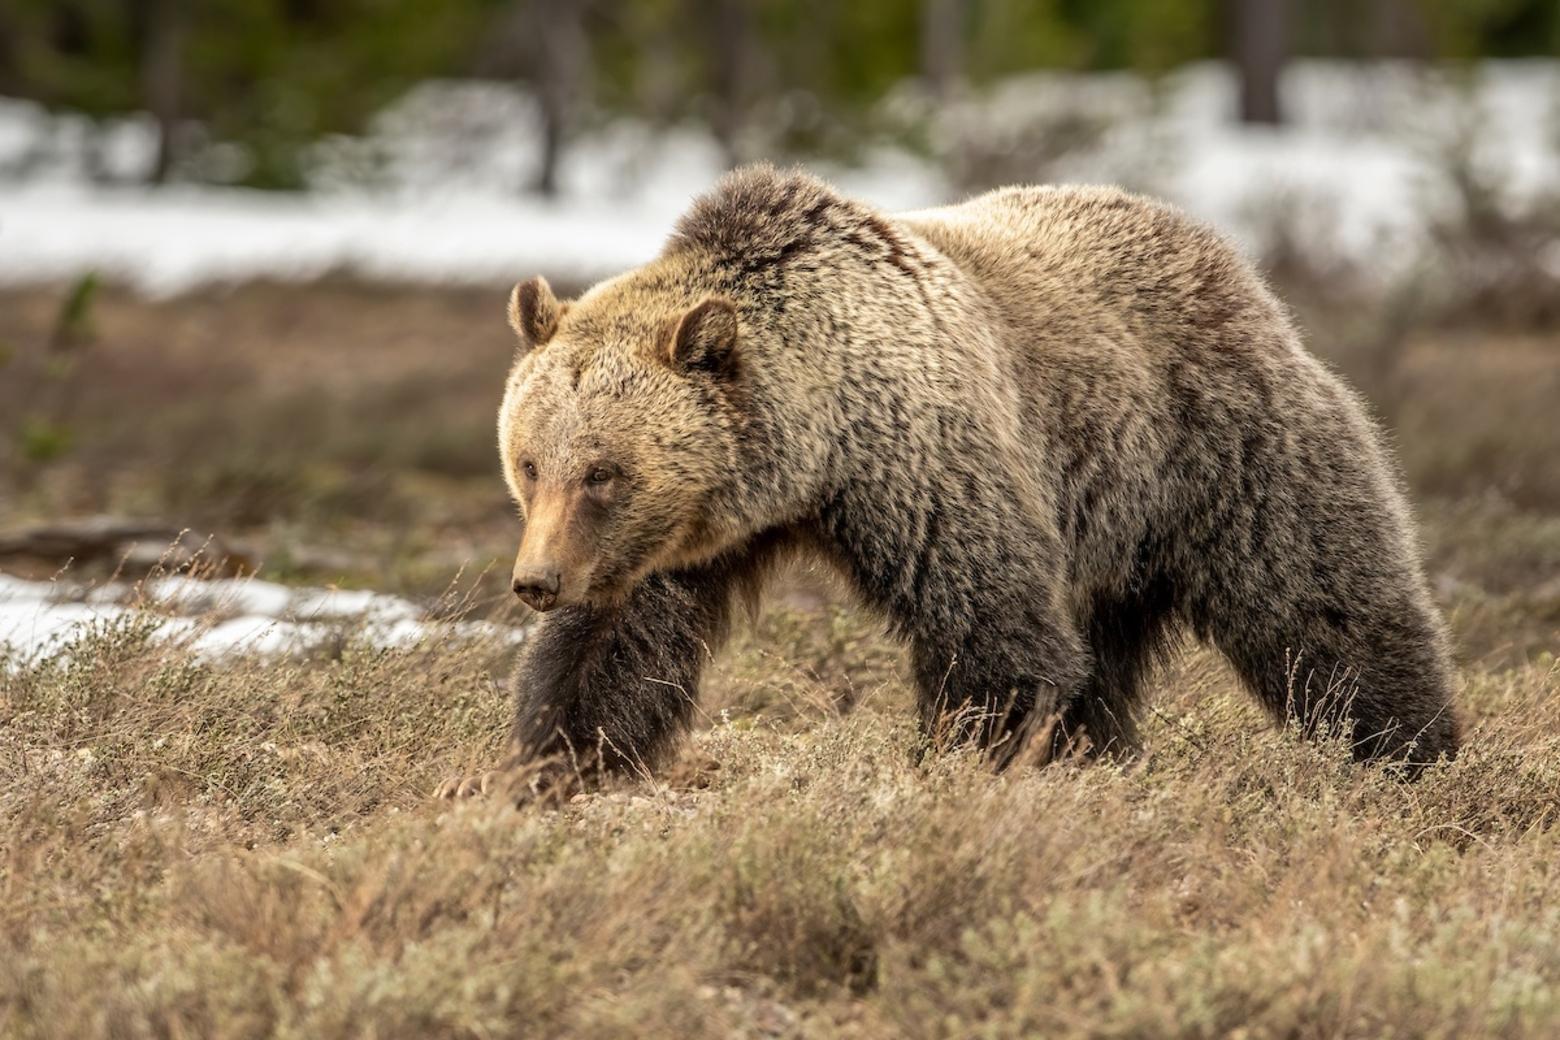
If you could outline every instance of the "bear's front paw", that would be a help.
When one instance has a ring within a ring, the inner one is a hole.
[[[445,781],[435,789],[434,799],[450,800],[489,795],[509,798],[518,807],[528,804],[559,805],[581,789],[581,776],[576,770],[557,760],[549,760],[525,762],[510,760],[498,768],[477,774],[458,776]]]
[[[433,798],[441,800],[452,800],[484,795],[495,789],[503,775],[502,770],[490,770],[479,774],[461,775],[445,780],[434,790]]]

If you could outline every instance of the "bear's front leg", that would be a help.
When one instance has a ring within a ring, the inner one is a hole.
[[[996,449],[964,446],[945,450],[946,459],[980,459],[981,468],[938,470],[906,460],[901,465],[880,467],[887,480],[854,482],[833,499],[822,515],[824,537],[864,597],[887,613],[894,629],[911,643],[923,747],[943,748],[972,743],[988,750],[997,766],[1005,766],[1072,705],[1089,676],[1090,657],[1067,605],[1064,550],[1055,526],[1041,519],[1047,511],[1014,491],[1024,483],[995,466]],[[895,492],[895,481],[904,484],[915,473],[921,483]]]
[[[692,720],[703,666],[727,633],[732,588],[741,568],[716,563],[707,567],[652,576],[642,581],[622,604],[614,607],[567,607],[543,615],[526,642],[514,675],[517,715],[507,757],[494,771],[444,782],[434,794],[443,799],[504,790],[520,800],[555,799],[610,774],[646,775],[667,759]]]
[[[969,601],[965,625],[950,619],[913,633],[912,654],[918,689],[918,714],[924,747],[944,748],[973,743],[985,749],[998,768],[1004,768],[1029,749],[1036,762],[1046,762],[1066,741],[1057,727],[1088,674],[1088,655],[1064,613],[1045,609],[1044,588],[1036,588],[1028,602],[1021,599],[999,605]]]

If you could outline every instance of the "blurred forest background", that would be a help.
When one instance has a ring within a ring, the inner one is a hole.
[[[1395,432],[1414,491],[1460,505],[1434,518],[1458,530],[1446,548],[1507,521],[1522,528],[1468,567],[1503,590],[1516,575],[1560,568],[1556,414],[1560,395],[1560,4],[1550,0],[379,0],[4,0],[0,15],[0,529],[100,514],[214,534],[275,574],[353,582],[428,596],[465,563],[502,558],[514,529],[491,449],[492,413],[508,350],[499,307],[508,284],[542,271],[565,293],[653,256],[677,215],[728,166],[755,159],[805,163],[851,194],[890,209],[931,205],[1008,182],[1110,181],[1167,198],[1239,239],[1299,315],[1313,348],[1359,385]],[[42,569],[124,549],[92,533],[61,542]]]
[[[136,112],[155,120],[158,144],[138,171],[96,163],[96,176],[195,180],[288,190],[307,183],[310,149],[329,135],[360,133],[390,101],[429,79],[507,80],[525,86],[539,105],[545,147],[518,191],[555,192],[559,162],[575,136],[600,120],[626,113],[660,126],[697,122],[709,126],[732,163],[759,155],[847,153],[883,129],[880,101],[892,92],[917,94],[931,104],[1035,68],[1081,71],[1131,70],[1152,77],[1199,59],[1227,58],[1240,72],[1242,118],[1271,123],[1285,119],[1278,86],[1285,64],[1299,57],[1442,60],[1560,53],[1560,5],[1548,0],[790,0],[9,0],[0,10],[0,92],[87,117],[100,125]]]

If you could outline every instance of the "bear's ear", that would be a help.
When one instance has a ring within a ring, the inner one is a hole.
[[[532,350],[548,342],[557,330],[558,323],[567,308],[567,303],[559,303],[545,277],[536,276],[515,286],[511,294],[508,307],[509,324],[518,336],[525,351]]]
[[[735,306],[729,301],[717,298],[708,298],[691,309],[680,318],[666,348],[666,359],[673,368],[680,371],[701,371],[719,374],[729,373],[734,367],[737,355],[738,322]]]

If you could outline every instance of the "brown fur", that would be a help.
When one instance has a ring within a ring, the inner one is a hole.
[[[1143,677],[1177,630],[1188,629],[1223,652],[1271,713],[1311,729],[1345,724],[1359,757],[1427,762],[1457,749],[1445,641],[1423,579],[1410,520],[1383,443],[1356,396],[1304,349],[1286,313],[1247,262],[1216,234],[1167,206],[1108,188],[1008,188],[947,208],[890,216],[844,198],[812,176],[757,166],[734,173],[689,210],[659,259],[593,288],[566,310],[546,292],[516,291],[517,328],[540,332],[514,367],[500,418],[500,451],[522,509],[530,492],[515,466],[532,459],[560,487],[604,459],[624,474],[613,506],[574,532],[591,564],[565,583],[566,605],[540,622],[519,665],[518,761],[572,751],[611,768],[654,767],[687,726],[703,663],[725,634],[732,596],[780,554],[800,547],[833,561],[911,645],[925,732],[978,740],[1006,762],[1029,725],[1055,719],[1053,742],[1082,740],[1095,751],[1132,747]]]

